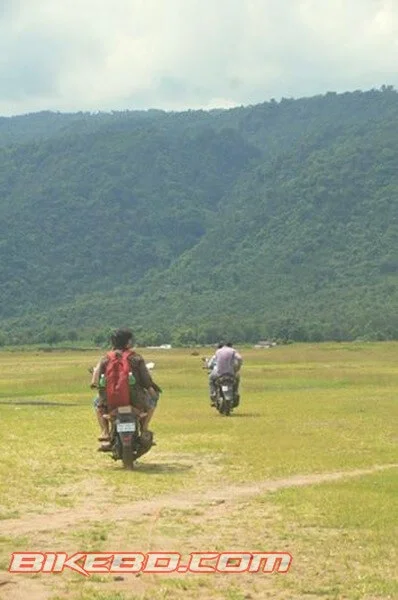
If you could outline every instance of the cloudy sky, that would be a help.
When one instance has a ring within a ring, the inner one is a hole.
[[[78,111],[116,110],[154,107],[173,110],[253,104],[274,98],[310,96],[320,93],[379,87],[383,84],[398,86],[398,0],[0,0],[0,116],[45,110]]]

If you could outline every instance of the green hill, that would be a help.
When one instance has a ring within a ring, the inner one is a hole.
[[[334,94],[299,100],[288,99],[225,111],[170,113],[160,111],[65,115],[49,113],[0,120],[0,289],[2,301],[0,325],[4,338],[33,341],[45,339],[56,331],[63,338],[88,335],[122,323],[134,326],[142,342],[172,341],[176,343],[207,342],[226,335],[243,342],[266,336],[304,340],[373,338],[380,339],[398,338],[398,94],[388,86],[379,91]]]

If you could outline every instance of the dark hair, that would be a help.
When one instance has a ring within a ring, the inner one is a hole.
[[[123,350],[128,346],[130,342],[133,342],[134,338],[133,332],[129,329],[125,328],[122,328],[115,330],[111,337],[111,341],[113,348]]]
[[[226,346],[231,347],[233,347],[233,343],[229,341],[229,342],[226,343]]]

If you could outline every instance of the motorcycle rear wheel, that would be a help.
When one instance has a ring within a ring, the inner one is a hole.
[[[229,416],[231,412],[231,406],[230,402],[224,399],[221,401],[221,405],[219,410],[220,414],[222,414],[226,416]]]
[[[125,469],[130,470],[134,469],[134,460],[135,458],[134,453],[132,448],[127,446],[123,446],[122,449],[122,461]]]

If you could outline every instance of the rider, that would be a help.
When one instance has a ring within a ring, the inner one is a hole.
[[[141,420],[142,433],[148,431],[148,425],[152,418],[155,411],[161,390],[159,386],[154,382],[147,368],[143,357],[134,351],[129,358],[133,375],[135,376],[136,382],[136,396],[133,407],[137,412]],[[134,340],[133,332],[129,329],[117,329],[111,337],[112,347],[113,350],[122,352],[132,348]],[[101,432],[100,441],[109,441],[109,426],[108,421],[103,415],[107,413],[106,400],[100,396],[94,400],[94,406],[96,410],[97,418],[101,428]],[[100,374],[104,372],[108,358],[105,355],[94,368],[91,383],[92,388],[98,387]]]
[[[243,363],[243,360],[241,356],[233,347],[232,342],[219,342],[217,351],[208,363],[208,367],[212,369],[209,378],[210,395],[211,399],[211,405],[214,406],[216,397],[216,381],[218,377],[225,375],[232,375],[235,379],[235,393],[238,399],[239,398],[238,394],[240,381],[239,371]]]

